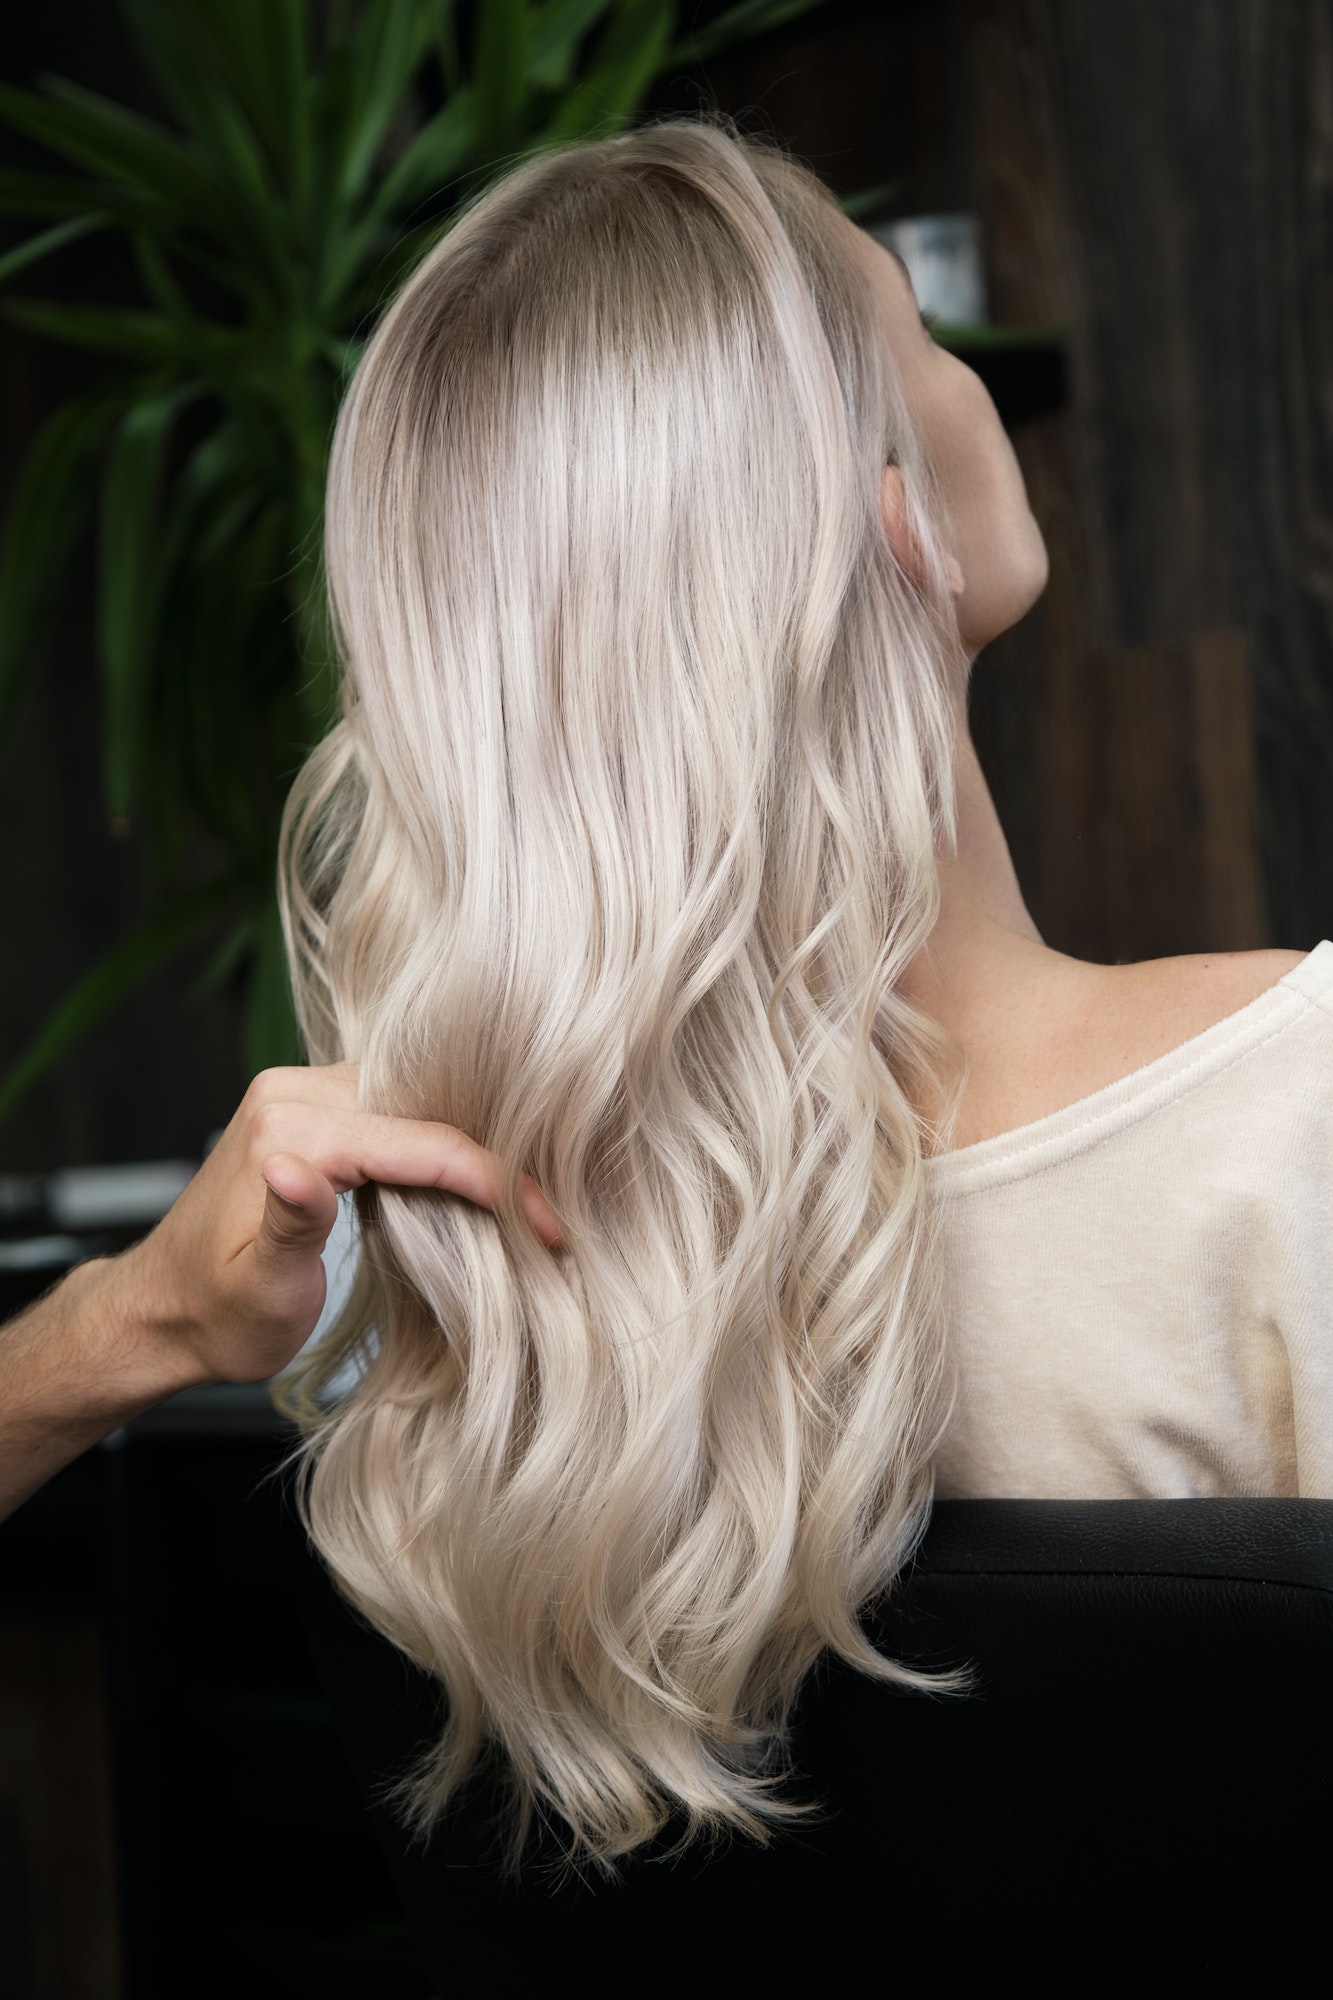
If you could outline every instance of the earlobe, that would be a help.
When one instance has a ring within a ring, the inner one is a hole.
[[[915,550],[910,537],[907,524],[905,486],[901,469],[896,465],[885,465],[881,475],[880,490],[880,509],[886,535],[901,566],[909,570],[914,569]]]
[[[886,535],[900,568],[920,589],[924,581],[920,547],[912,533],[907,518],[905,486],[901,469],[892,463],[883,469],[880,486],[880,511]]]
[[[886,536],[901,568],[921,588],[924,583],[924,567],[920,547],[911,531],[907,516],[905,486],[901,469],[894,464],[883,468],[880,486],[880,509]],[[962,595],[965,585],[961,567],[951,553],[946,557],[945,564],[951,594],[956,598]]]

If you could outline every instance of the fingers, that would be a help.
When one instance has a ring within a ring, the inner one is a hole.
[[[338,1194],[370,1181],[390,1186],[432,1188],[464,1197],[496,1212],[503,1204],[503,1167],[497,1157],[454,1127],[433,1122],[360,1113],[331,1115],[304,1142],[306,1154]],[[552,1248],[565,1247],[561,1226],[534,1179],[524,1172],[519,1183],[525,1215],[540,1238]]]
[[[558,1219],[533,1179],[525,1173],[521,1177],[521,1196],[525,1212],[531,1225],[542,1240],[553,1248],[565,1248],[565,1241]]]
[[[320,1160],[334,1187],[353,1186],[369,1181],[398,1186],[430,1187],[459,1195],[497,1212],[503,1204],[503,1167],[498,1157],[455,1128],[440,1123],[359,1113],[346,1119],[347,1145],[333,1157]],[[524,1172],[520,1180],[520,1194],[525,1214],[535,1231],[553,1249],[565,1246],[559,1222],[534,1179]]]
[[[321,1253],[338,1215],[338,1197],[308,1161],[288,1152],[279,1152],[264,1162],[262,1173],[268,1185],[262,1217],[248,1256],[244,1288],[249,1308],[242,1334],[243,1358],[231,1351],[222,1365],[223,1380],[250,1380],[245,1368],[262,1365],[265,1374],[273,1374],[266,1335],[274,1325],[281,1329],[285,1360],[291,1360],[287,1342],[304,1342],[315,1330],[329,1292]],[[263,1362],[256,1362],[256,1341],[265,1354]]]
[[[338,1195],[325,1177],[299,1156],[278,1152],[264,1161],[261,1171],[268,1188],[260,1232],[270,1249],[283,1253],[309,1254],[323,1249],[338,1215]]]
[[[371,1181],[393,1186],[437,1188],[498,1211],[503,1203],[503,1166],[498,1157],[455,1127],[439,1122],[362,1112],[356,1109],[357,1068],[351,1064],[263,1072],[251,1085],[253,1120],[251,1142],[264,1161],[263,1172],[278,1194],[302,1205],[316,1196],[301,1171],[324,1180],[332,1196]],[[565,1247],[559,1222],[535,1181],[525,1172],[519,1182],[524,1213],[540,1238],[553,1248]],[[271,1180],[268,1165],[279,1158],[286,1162]]]

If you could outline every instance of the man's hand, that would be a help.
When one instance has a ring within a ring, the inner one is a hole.
[[[451,1126],[358,1111],[355,1065],[266,1070],[254,1079],[233,1119],[198,1172],[154,1231],[120,1260],[126,1285],[134,1285],[159,1337],[180,1345],[198,1361],[201,1381],[264,1381],[286,1366],[309,1337],[323,1309],[326,1285],[321,1253],[338,1214],[338,1194],[369,1181],[447,1191],[496,1210],[502,1195],[502,1163],[471,1139]],[[562,1245],[558,1222],[530,1177],[523,1177],[525,1211],[536,1232],[554,1248]]]
[[[119,1256],[93,1259],[77,1267],[47,1295],[0,1329],[0,1520],[75,1456],[140,1413],[186,1388],[210,1382],[261,1382],[292,1361],[318,1322],[327,1290],[321,1253],[336,1218],[338,1194],[366,1182],[439,1189],[498,1210],[502,1196],[502,1164],[478,1144],[448,1125],[364,1114],[357,1109],[355,1067],[337,1066],[269,1070],[255,1078],[230,1124],[194,1178],[150,1235]],[[563,1245],[558,1223],[535,1184],[526,1174],[521,1182],[525,1211],[538,1234],[554,1248]]]

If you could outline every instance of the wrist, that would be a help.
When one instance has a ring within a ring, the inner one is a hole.
[[[150,1238],[119,1255],[92,1259],[69,1274],[70,1314],[79,1330],[79,1345],[86,1359],[88,1392],[97,1397],[98,1407],[88,1412],[116,1427],[181,1391],[210,1381],[173,1308],[156,1283],[152,1258],[144,1256]]]
[[[151,1284],[144,1284],[141,1268],[128,1252],[119,1257],[94,1259],[74,1268],[48,1295],[0,1328],[0,1521],[65,1465],[104,1436],[183,1389],[208,1378],[187,1343],[174,1343],[151,1324]]]

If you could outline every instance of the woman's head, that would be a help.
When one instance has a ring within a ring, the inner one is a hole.
[[[872,280],[903,393],[917,434],[937,480],[960,635],[969,659],[1020,619],[1042,593],[1048,580],[1049,560],[1041,530],[1032,513],[1017,459],[986,386],[976,372],[931,338],[920,313],[907,268],[898,255],[848,223],[846,233]],[[882,501],[886,529],[901,561],[911,567],[912,552],[900,469],[889,466],[883,476]]]
[[[602,1861],[649,1838],[673,1802],[696,1831],[790,1817],[763,1774],[802,1675],[826,1644],[881,1678],[913,1679],[868,1647],[855,1612],[889,1580],[923,1528],[945,1391],[935,1243],[921,1172],[916,1086],[956,1049],[895,989],[939,912],[936,852],[954,847],[952,767],[967,666],[949,583],[946,512],[864,243],[813,178],[776,151],[685,121],[529,161],[469,208],[394,301],[369,344],[341,411],[330,470],[326,563],[346,674],[345,719],[304,769],[287,808],[282,889],[294,988],[313,1059],[359,1061],[364,1106],[457,1123],[509,1163],[508,1215],[398,1189],[361,1196],[365,1282],[284,1403],[307,1426],[310,1530],[344,1587],[370,1619],[446,1683],[450,1729],[408,1795],[422,1824],[450,1797],[488,1733],[507,1749],[523,1807],[549,1800]],[[517,1178],[525,1168],[543,1185],[569,1246],[557,1259],[522,1223]],[[317,1403],[351,1351],[367,1363],[361,1387],[331,1414]],[[885,533],[884,466],[900,470],[899,536]]]
[[[328,570],[353,685],[380,746],[413,762],[447,728],[457,736],[484,726],[483,707],[505,684],[520,705],[509,726],[538,731],[531,754],[562,755],[548,733],[556,717],[577,736],[574,753],[649,727],[665,696],[657,672],[696,707],[692,721],[752,774],[778,746],[727,740],[730,720],[780,729],[811,659],[824,657],[838,621],[856,620],[867,577],[892,650],[918,653],[932,618],[934,663],[901,669],[885,700],[903,699],[910,673],[960,676],[944,553],[950,527],[903,388],[919,390],[920,358],[885,303],[878,247],[846,221],[819,183],[776,153],[701,125],[667,125],[526,165],[462,218],[396,301],[373,341],[339,419],[329,491]],[[900,469],[912,553],[907,580],[885,564],[880,478],[887,462]],[[847,629],[843,672],[873,674],[876,645]],[[975,375],[940,356],[966,379],[954,388],[977,424],[990,404]],[[403,670],[413,653],[431,664],[425,684]]]

